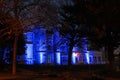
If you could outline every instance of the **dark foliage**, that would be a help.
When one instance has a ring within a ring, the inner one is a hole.
[[[6,53],[6,58],[8,59],[5,59],[9,62],[13,61],[12,60],[13,54],[13,45],[14,39],[14,35],[12,34],[8,35],[10,34],[6,34],[5,33],[8,33],[9,31],[9,27],[7,30],[3,31],[2,31],[1,36],[3,37],[1,37],[0,38],[0,49],[2,50],[1,53],[2,51],[1,55],[4,55],[4,51],[7,47],[8,51],[7,55]],[[19,36],[18,45],[17,52],[18,50],[17,55],[21,55],[25,53],[25,46],[24,48],[25,44],[25,39],[23,34],[21,33]],[[7,26],[1,25],[0,30],[7,28],[5,27]],[[4,33],[6,35],[2,36],[2,33],[3,35]],[[3,58],[3,56],[0,57]]]
[[[84,15],[87,15],[85,10],[86,10],[85,6],[84,1],[80,1],[79,4],[75,2],[74,4],[67,4],[62,6],[60,12],[60,23],[59,21],[60,26],[57,27],[57,29],[61,35],[62,35],[64,40],[63,39],[64,43],[65,43],[69,46],[68,55],[68,65],[71,65],[71,60],[72,50],[74,46],[78,46],[78,44],[80,48],[82,48],[81,44],[83,44],[84,40],[82,40],[82,38],[87,37],[88,37],[89,32],[89,28],[86,24],[87,20],[86,22],[86,16]]]
[[[60,29],[58,29],[62,36],[63,35],[67,39],[70,45],[68,45],[73,47],[78,41],[82,37],[88,37],[89,40],[92,45],[96,46],[91,49],[98,49],[102,47],[104,47],[108,54],[107,55],[109,62],[112,64],[114,60],[113,50],[120,45],[120,25],[119,20],[120,22],[120,15],[119,17],[120,11],[120,1],[118,0],[73,0],[74,5],[73,3],[72,5],[70,4],[65,5],[62,7],[62,11],[60,12],[61,16],[61,23],[60,21],[61,26],[57,27]]]
[[[93,35],[95,36],[91,36],[90,39],[92,42],[100,46],[101,47],[103,47],[104,46],[108,54],[107,55],[108,59],[111,64],[113,64],[114,60],[114,57],[113,52],[116,46],[117,48],[120,44],[119,42],[120,40],[120,24],[119,22],[120,18],[119,13],[120,15],[120,1],[118,0],[91,0],[89,1],[88,1],[86,6],[88,9],[88,11],[92,18],[91,20],[93,24],[92,23]]]

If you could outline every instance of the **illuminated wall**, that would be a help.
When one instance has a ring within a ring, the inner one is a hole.
[[[61,57],[59,56],[61,56],[59,51],[58,53],[57,51],[56,56],[56,62],[59,66],[61,63]]]
[[[26,46],[26,52],[25,50],[26,54],[25,57],[26,64],[34,64],[33,55],[33,48],[34,44],[33,46],[33,40],[34,36],[33,32],[26,32],[28,33],[24,33],[26,37],[26,43],[25,48]]]
[[[52,64],[63,65],[67,65],[68,59],[68,46],[65,44],[59,45],[58,47],[58,44],[62,37],[60,36],[58,32],[53,29],[53,32],[52,33],[48,33],[46,29],[44,28],[37,28],[32,31],[34,32],[27,32],[25,33],[26,37],[26,64]],[[82,44],[83,48],[83,49],[80,48],[76,46],[73,49],[72,59],[72,63],[73,65],[80,64],[99,64],[100,62],[98,58],[98,57],[102,58],[101,53],[99,55],[94,52],[95,51],[88,51],[87,46],[87,38],[82,38],[83,42]],[[39,25],[38,25],[36,26],[41,26]]]
[[[76,64],[76,58],[77,56],[75,52],[73,52],[72,57],[72,63],[75,64]]]
[[[45,57],[46,52],[40,52],[39,55],[40,58],[39,59],[40,63],[39,61],[40,64],[45,64],[46,59],[45,61],[46,58]]]
[[[26,52],[27,53],[28,53],[26,56],[26,64],[33,64],[33,44],[26,44],[27,49]]]

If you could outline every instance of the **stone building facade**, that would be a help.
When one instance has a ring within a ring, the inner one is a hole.
[[[22,56],[23,60],[24,58],[24,63],[27,64],[31,65],[36,64],[48,64],[55,65],[53,64],[62,65],[67,65],[68,63],[68,45],[67,47],[66,43],[62,44],[59,44],[63,37],[55,30],[53,29],[50,31],[49,31],[46,29],[41,27],[41,28],[32,29],[32,31],[30,30],[24,33],[24,34],[26,37],[26,46],[25,46],[26,48],[25,55]],[[82,64],[105,64],[107,62],[105,56],[104,51],[102,50],[98,51],[88,50],[87,47],[88,44],[86,43],[87,39],[88,38],[83,38],[84,41],[82,45],[83,47],[82,49],[77,46],[74,46],[72,56],[72,63],[73,65]],[[84,51],[81,50],[85,49],[84,50]]]

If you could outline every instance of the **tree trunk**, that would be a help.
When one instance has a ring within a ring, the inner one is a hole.
[[[114,44],[113,38],[111,32],[111,28],[109,28],[106,33],[106,37],[107,35],[106,40],[106,41],[105,45],[107,49],[106,48],[107,52],[109,64],[109,67],[111,70],[114,69],[114,56],[113,52],[114,48],[113,50]]]
[[[16,73],[16,59],[17,47],[18,36],[15,36],[13,48],[14,48],[13,54],[13,58],[12,69],[12,74],[15,75]]]
[[[109,64],[110,66],[109,67],[110,69],[114,69],[114,59],[113,48],[109,45],[107,48],[107,50],[108,54],[107,52]]]
[[[54,48],[53,46],[53,48],[54,58],[54,63],[56,66],[56,50]]]
[[[71,69],[72,63],[72,52],[74,44],[73,40],[72,42],[71,40],[69,47],[68,56],[68,68]]]
[[[4,54],[4,49],[2,48],[0,48],[0,71],[3,71],[4,69],[4,64],[3,60]]]
[[[3,57],[4,53],[4,48],[0,48],[0,64],[3,64],[3,59],[4,55]]]

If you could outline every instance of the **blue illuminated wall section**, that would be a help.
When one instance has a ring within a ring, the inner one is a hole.
[[[57,31],[53,30],[54,33],[53,33],[49,35],[46,33],[46,29],[45,28],[37,28],[32,31],[34,32],[29,32],[25,33],[27,39],[26,42],[26,64],[54,64],[54,62],[56,62],[56,64],[60,65],[64,65],[64,64],[66,65],[68,61],[67,62],[68,58],[68,46],[65,44],[60,45],[56,47],[57,43],[58,44],[62,37],[61,37]],[[92,51],[88,51],[87,46],[87,38],[83,38],[82,40],[83,44],[82,42],[83,49],[78,48],[80,47],[75,47],[73,48],[72,59],[72,64],[76,65],[77,64],[83,63],[87,64],[91,64],[93,60],[92,57],[93,59],[92,55],[93,53]],[[55,46],[56,50],[54,52],[54,48]],[[39,25],[37,25],[37,27],[41,26]],[[55,59],[56,61],[54,61]]]
[[[76,64],[79,63],[80,56],[80,52],[81,53],[79,48],[77,47],[73,47],[73,48],[72,52],[73,50],[72,57],[72,64]]]
[[[39,55],[40,59],[39,57],[40,61],[39,59],[40,63],[41,64],[45,64],[46,62],[46,57],[45,56],[46,52],[40,52]]]
[[[88,65],[90,63],[89,56],[89,51],[86,52],[88,53],[85,53],[86,61]]]
[[[87,53],[85,53],[87,64],[93,64],[94,63],[93,59],[94,53],[91,49],[91,51],[87,51]]]
[[[27,49],[26,52],[27,53],[28,53],[26,56],[26,64],[33,64],[33,44],[26,44]]]
[[[60,59],[61,57],[60,61],[61,59],[61,65],[67,65],[68,63],[68,51],[69,47],[65,44],[62,44],[60,47]]]
[[[56,52],[56,62],[59,66],[61,63],[61,57],[59,56],[61,56],[60,52]]]
[[[25,50],[26,54],[25,59],[26,60],[26,64],[30,64],[28,65],[34,64],[33,59],[33,48],[34,44],[33,46],[33,40],[34,36],[33,32],[28,32],[23,34],[26,36],[26,43],[25,48],[26,46],[26,52]]]
[[[88,50],[88,42],[87,38],[83,38],[84,41],[83,46],[83,51],[85,55],[85,63],[90,64],[94,63],[93,62],[93,58],[92,55],[94,55],[92,50]]]
[[[88,42],[87,38],[82,38],[81,41],[82,39],[82,43],[81,47],[76,47],[78,46],[74,47],[73,48],[72,60],[72,64],[76,64],[74,65],[78,64],[82,64],[80,63],[85,64],[92,64],[93,62],[93,54],[94,56],[93,51],[89,51],[88,49],[88,45],[87,42],[88,44],[87,40]]]
[[[34,56],[34,59],[35,63],[40,64],[54,64],[54,59],[53,44],[53,34],[47,34],[47,30],[45,28],[41,28],[39,29],[35,29],[34,32],[35,36],[34,37],[34,42],[33,40],[34,48],[33,46],[34,54],[33,52]],[[37,27],[39,26],[38,24]]]
[[[76,53],[74,51],[72,54],[72,64],[76,64]]]
[[[45,64],[46,62],[46,53],[47,55],[46,49],[47,51],[46,44],[46,29],[42,28],[39,28],[40,25],[36,25],[36,27],[39,27],[35,29],[34,32],[35,36],[34,37],[34,43],[33,41],[34,46],[33,51],[34,49],[34,59],[36,64]]]

